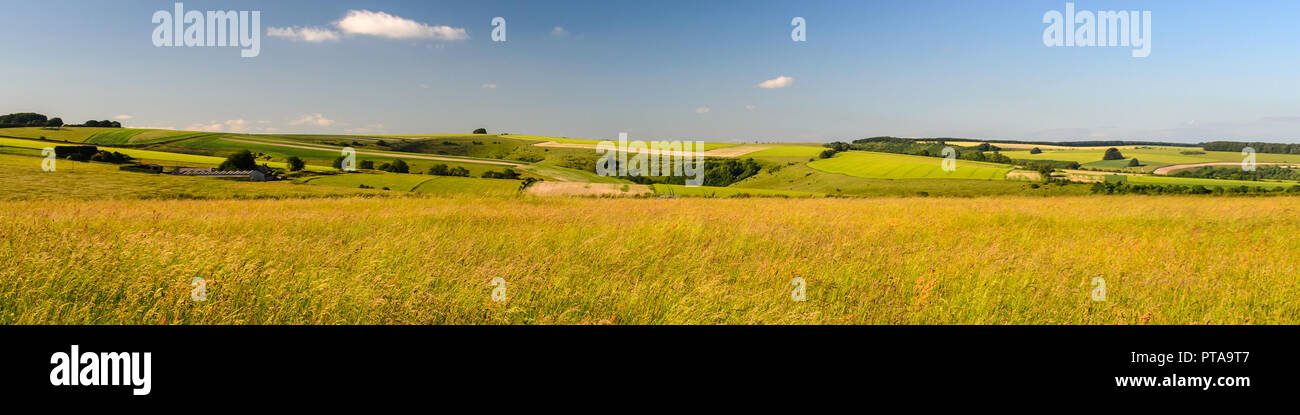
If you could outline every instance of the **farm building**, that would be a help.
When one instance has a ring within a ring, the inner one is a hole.
[[[228,170],[224,171],[211,168],[194,168],[178,167],[170,173],[174,175],[202,177],[237,178],[246,178],[252,181],[260,182],[268,180],[266,174],[258,170]]]

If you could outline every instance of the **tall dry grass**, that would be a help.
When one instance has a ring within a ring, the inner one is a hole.
[[[0,202],[0,324],[259,324],[635,323],[1068,324],[1300,323],[1300,206],[1288,198],[1104,197],[1034,198],[1002,197],[965,199],[700,199],[436,198],[230,201],[160,201]],[[507,280],[507,302],[492,302],[490,281],[497,276]],[[1092,278],[1104,277],[1108,291],[1104,303],[1090,300]],[[191,301],[192,278],[207,279],[207,301]],[[793,277],[807,280],[807,302],[791,301]]]

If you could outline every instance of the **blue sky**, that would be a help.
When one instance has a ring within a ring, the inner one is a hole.
[[[1040,140],[1147,139],[1192,142],[1219,139],[1300,140],[1300,1],[1076,1],[1078,10],[1136,10],[1152,12],[1151,56],[1135,59],[1126,47],[1054,48],[1043,45],[1044,12],[1065,9],[1065,1],[642,1],[603,1],[510,1],[185,1],[186,10],[260,10],[262,17],[261,55],[242,59],[236,47],[167,48],[152,45],[153,11],[172,9],[174,1],[57,1],[8,4],[0,22],[0,113],[34,111],[76,122],[120,116],[126,126],[254,132],[393,134],[462,133],[484,126],[493,132],[607,139],[625,131],[638,138],[734,141],[827,141],[880,135]],[[466,38],[386,37],[338,25],[352,11],[379,12],[439,32],[463,33]],[[338,39],[315,42],[267,34],[272,27],[328,30]],[[497,15],[507,19],[507,42],[491,42],[491,21]],[[807,42],[792,42],[790,20],[798,15],[807,21]],[[794,80],[786,88],[759,88],[759,83],[784,76]]]

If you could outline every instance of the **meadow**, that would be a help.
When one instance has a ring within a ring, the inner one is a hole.
[[[718,199],[622,199],[453,196],[430,197],[257,200],[96,200],[55,203],[40,199],[0,203],[0,324],[698,324],[1297,324],[1300,320],[1300,262],[1285,260],[1300,250],[1300,205],[1274,198],[1153,197],[1141,196],[1089,197]],[[206,301],[191,300],[191,280],[206,279]],[[507,281],[505,302],[491,300],[493,277]],[[806,280],[806,302],[792,301],[793,278]],[[1092,300],[1094,278],[1105,279],[1105,301]]]

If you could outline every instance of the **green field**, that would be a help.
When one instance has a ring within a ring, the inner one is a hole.
[[[958,160],[955,172],[946,172],[942,170],[942,158],[856,151],[837,153],[833,158],[819,160],[808,163],[809,167],[826,172],[843,174],[855,177],[885,179],[958,179],[1003,180],[1012,168],[1006,165]]]

